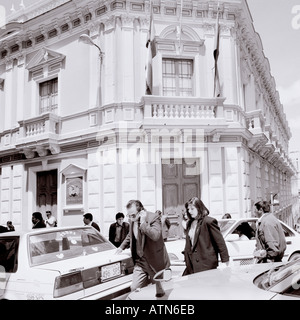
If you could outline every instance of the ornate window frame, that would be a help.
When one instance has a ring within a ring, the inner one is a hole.
[[[40,83],[57,78],[58,78],[58,105],[57,112],[59,115],[60,107],[60,94],[61,90],[60,71],[64,66],[66,56],[60,53],[45,47],[43,47],[35,54],[27,64],[25,68],[29,71],[30,78],[33,82],[34,95],[33,100],[35,103],[34,109],[37,116],[40,114],[39,95],[39,87]]]
[[[153,94],[161,96],[163,95],[163,80],[162,69],[163,59],[192,60],[194,69],[193,78],[193,96],[197,96],[196,84],[199,80],[199,68],[195,68],[196,60],[199,59],[201,52],[203,49],[205,40],[200,38],[196,32],[191,28],[187,26],[181,26],[181,37],[179,26],[175,25],[172,25],[165,28],[160,34],[154,38],[153,60],[152,61],[154,73],[153,78]]]

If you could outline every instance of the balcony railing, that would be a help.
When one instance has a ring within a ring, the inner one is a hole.
[[[180,97],[152,96],[143,96],[144,108],[144,123],[148,124],[151,123],[166,122],[170,124],[178,119],[182,123],[198,122],[208,123],[210,122],[215,123],[221,120],[224,122],[223,98],[207,99],[202,98]]]
[[[19,136],[16,142],[16,147],[21,150],[26,150],[27,154],[31,157],[33,156],[33,152],[36,151],[41,155],[46,155],[46,150],[50,148],[53,149],[53,146],[57,145],[60,123],[60,117],[52,113],[46,113],[44,114],[27,120],[19,121],[20,128],[19,131]]]

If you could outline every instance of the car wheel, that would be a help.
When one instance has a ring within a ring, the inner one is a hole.
[[[293,254],[292,254],[288,261],[294,261],[298,259],[300,259],[300,253],[295,253]]]

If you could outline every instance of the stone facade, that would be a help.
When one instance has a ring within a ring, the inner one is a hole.
[[[253,26],[247,3],[243,0],[222,2],[213,1],[183,1],[183,8],[180,1],[147,0],[49,1],[44,0],[11,15],[5,28],[0,30],[0,155],[1,176],[0,181],[0,224],[12,219],[17,229],[31,228],[31,212],[51,207],[58,219],[58,225],[81,224],[83,212],[91,212],[106,236],[117,211],[124,211],[127,201],[133,198],[141,199],[148,210],[162,209],[172,217],[174,235],[181,235],[180,222],[184,202],[167,205],[168,200],[165,191],[166,174],[162,167],[165,161],[171,170],[181,167],[176,164],[182,158],[194,159],[200,166],[190,176],[196,177],[195,183],[187,186],[174,178],[175,188],[179,192],[174,199],[194,194],[201,197],[213,216],[219,218],[227,211],[234,217],[244,217],[253,215],[253,204],[260,199],[268,199],[276,192],[280,205],[273,208],[277,216],[292,225],[294,216],[298,214],[298,204],[294,184],[296,170],[289,156],[288,144],[291,134],[268,62],[263,53],[261,41]],[[152,71],[152,95],[145,95],[145,65],[147,58],[146,42],[150,25],[151,7],[154,24]],[[220,28],[219,66],[221,97],[214,97],[214,50],[217,15]],[[57,180],[50,188],[56,189],[46,201],[38,181],[39,173],[57,169]],[[90,46],[79,41],[81,35],[88,35],[96,46]],[[69,188],[76,188],[81,192],[79,199],[68,199],[73,195]],[[179,94],[169,95],[167,90],[180,90]]]

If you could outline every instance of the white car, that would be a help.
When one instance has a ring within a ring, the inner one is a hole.
[[[127,300],[174,300],[178,301],[189,300],[295,300],[300,300],[300,259],[284,263],[266,263],[250,265],[229,267],[222,269],[215,269],[196,273],[178,278],[172,278],[169,282],[165,275],[161,278],[164,295],[157,296],[157,290],[156,285],[150,285],[138,291],[130,293]]]
[[[127,254],[115,255],[116,247],[106,240],[94,227],[70,227],[37,229],[27,232],[9,232],[0,234],[0,299],[13,300],[19,300],[80,299],[110,299],[125,292],[129,292],[130,286],[132,280],[133,264],[132,258]]]
[[[218,224],[226,243],[230,258],[230,265],[245,265],[254,263],[253,253],[256,245],[255,234],[256,224],[257,218],[245,218],[241,219],[226,219],[218,220]],[[280,221],[285,234],[287,246],[284,254],[283,261],[288,261],[300,258],[300,234],[281,221]],[[184,270],[184,266],[185,266],[183,253],[185,245],[185,239],[181,239],[177,240],[169,241],[165,242],[171,262],[171,267],[173,272],[178,273]],[[243,226],[247,230],[247,234],[242,238],[247,240],[242,240],[236,230],[239,226]]]

